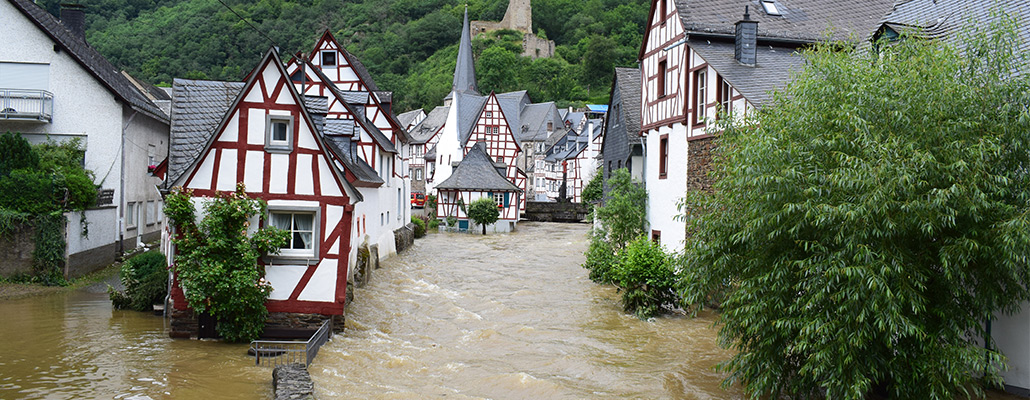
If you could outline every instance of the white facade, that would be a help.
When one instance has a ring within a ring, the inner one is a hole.
[[[138,244],[142,238],[148,241],[159,239],[161,218],[155,218],[152,211],[160,208],[161,196],[156,187],[161,181],[147,172],[148,165],[160,163],[166,158],[168,145],[168,124],[149,114],[134,110],[93,75],[69,53],[9,2],[0,0],[0,23],[4,32],[4,40],[0,41],[0,70],[3,64],[30,64],[47,74],[35,84],[45,84],[45,90],[53,94],[52,122],[0,120],[0,131],[20,132],[29,142],[40,143],[49,140],[63,141],[78,138],[85,147],[85,168],[94,173],[96,183],[103,189],[114,190],[113,207],[116,211],[113,219],[107,211],[86,211],[91,226],[89,238],[69,237],[69,252],[80,253],[109,246],[100,251],[113,257],[119,240],[124,238],[127,250]],[[134,213],[126,215],[131,203]],[[93,255],[99,260],[108,257]]]

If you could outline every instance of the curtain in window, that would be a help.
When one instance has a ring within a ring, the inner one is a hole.
[[[312,249],[313,214],[294,214],[294,237],[293,244],[295,249]]]

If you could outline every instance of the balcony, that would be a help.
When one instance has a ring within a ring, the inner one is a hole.
[[[0,120],[36,121],[44,123],[48,123],[52,122],[53,107],[53,94],[47,91],[42,90],[0,89]]]

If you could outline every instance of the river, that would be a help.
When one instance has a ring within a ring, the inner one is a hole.
[[[587,244],[587,225],[569,224],[521,223],[517,232],[500,235],[432,234],[416,241],[414,247],[383,262],[366,287],[355,290],[356,300],[349,306],[345,332],[334,337],[321,351],[310,368],[319,399],[375,398],[380,399],[440,398],[453,399],[742,399],[739,387],[721,388],[722,375],[711,368],[733,353],[716,345],[713,313],[691,318],[675,315],[644,322],[623,312],[615,288],[591,283],[581,265]],[[271,369],[254,366],[244,344],[169,339],[164,319],[144,313],[113,310],[101,283],[83,290],[0,302],[0,399],[271,399]],[[991,399],[1016,399],[1003,394],[990,393]]]

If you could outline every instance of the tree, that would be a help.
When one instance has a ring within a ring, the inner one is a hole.
[[[499,209],[493,199],[488,197],[484,197],[470,203],[468,207],[468,216],[477,224],[482,225],[483,234],[486,235],[486,225],[491,224],[497,221],[499,216]]]
[[[584,203],[595,203],[601,200],[603,193],[603,169],[597,169],[592,178],[584,188],[582,194],[582,199]]]
[[[609,193],[610,197],[604,204],[596,209],[596,214],[602,225],[613,248],[618,251],[625,247],[628,242],[644,234],[646,229],[646,213],[647,193],[642,184],[634,182],[627,169],[620,169],[613,172],[607,181],[610,189]]]
[[[1025,169],[1030,163],[1030,114],[1030,73],[1014,74],[1018,57],[1015,24],[1008,19],[998,34],[976,32],[967,39],[964,52],[938,42],[906,38],[897,43],[877,43],[880,53],[822,45],[806,54],[806,68],[749,124],[725,127],[716,157],[714,194],[688,197],[688,236],[682,283],[687,304],[701,304],[708,293],[725,289],[719,340],[739,352],[721,367],[730,373],[728,381],[742,383],[751,396],[790,396],[862,399],[874,391],[892,398],[954,398],[978,389],[979,378],[996,385],[1004,357],[969,338],[988,336],[983,324],[996,312],[1015,312],[1023,301],[1030,300],[1030,271],[1025,256],[1030,250],[1030,178]]]
[[[168,196],[165,210],[178,234],[173,240],[177,251],[173,271],[184,292],[188,306],[198,313],[208,313],[217,319],[216,331],[228,341],[243,342],[255,339],[263,332],[267,311],[264,304],[272,290],[257,263],[257,259],[263,254],[276,254],[287,241],[289,233],[268,225],[248,235],[252,217],[264,218],[266,209],[263,201],[248,198],[243,185],[239,183],[234,193],[224,193],[206,203],[203,219],[197,225],[192,195],[188,189],[177,188]]]

